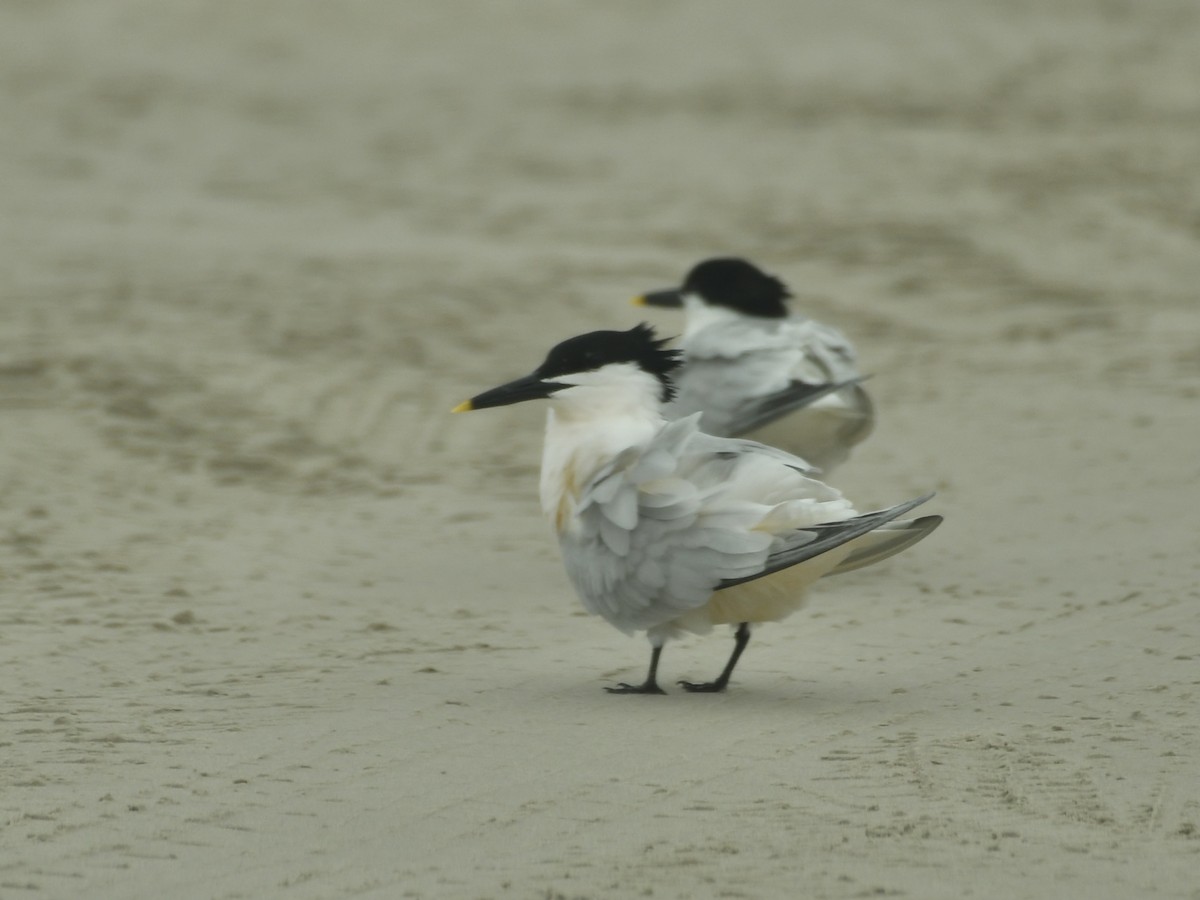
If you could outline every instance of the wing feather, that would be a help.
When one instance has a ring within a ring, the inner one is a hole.
[[[809,406],[830,395],[858,385],[869,376],[860,376],[843,380],[816,383],[794,380],[782,389],[761,397],[750,399],[730,414],[727,427],[729,435],[738,435],[750,433],[792,413]]]
[[[719,588],[727,588],[763,577],[798,564],[835,548],[882,526],[932,498],[934,494],[930,493],[886,509],[862,515],[846,520],[821,524],[797,530],[784,541],[780,547],[772,552],[762,570],[750,576],[723,580]]]

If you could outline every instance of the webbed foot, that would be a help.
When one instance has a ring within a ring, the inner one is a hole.
[[[697,683],[682,681],[677,682],[685,691],[693,693],[716,693],[723,692],[727,686],[727,681],[718,680],[713,682]]]
[[[627,683],[619,683],[618,685],[605,687],[606,692],[614,694],[658,694],[662,695],[666,693],[655,681],[651,680],[639,685],[631,685]]]

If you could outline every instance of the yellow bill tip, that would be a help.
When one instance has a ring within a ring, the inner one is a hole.
[[[639,295],[632,298],[630,302],[632,306],[646,306],[645,296]]]
[[[472,411],[474,407],[471,400],[466,400],[454,407],[451,411],[451,413],[458,413]]]

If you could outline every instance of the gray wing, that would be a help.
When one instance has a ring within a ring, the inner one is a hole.
[[[689,337],[680,346],[685,352],[685,365],[675,376],[678,394],[666,413],[676,419],[700,410],[704,415],[701,426],[705,432],[720,436],[736,436],[751,432],[835,394],[850,413],[860,412],[865,393],[859,385],[866,378],[858,373],[853,348],[840,331],[796,314],[781,322],[738,321],[712,326]]]
[[[841,442],[850,445],[865,437],[874,418],[869,397],[860,384],[870,378],[858,372],[856,354],[848,339],[837,329],[802,316],[793,316],[779,325],[778,339],[787,341],[795,353],[788,368],[789,384],[765,396],[751,397],[730,414],[726,433],[733,435],[749,434],[831,395],[837,396],[837,406],[853,424],[845,427]],[[860,434],[864,422],[867,430]]]
[[[748,401],[731,414],[726,427],[729,434],[738,435],[752,432],[778,419],[810,405],[827,396],[858,385],[870,376],[859,376],[847,380],[812,384],[797,380],[790,382],[787,387],[766,396]]]
[[[769,575],[812,558],[879,528],[933,497],[934,493],[930,493],[887,509],[869,513],[846,520],[817,525],[798,530],[783,540],[782,544],[770,554],[764,567],[756,573],[722,580],[718,588],[727,588]],[[921,538],[940,522],[940,517],[929,517],[936,520],[930,528],[922,533]],[[846,569],[860,567],[868,562],[861,562]]]
[[[735,435],[738,417],[747,405],[763,398],[764,388],[768,394],[789,384],[785,365],[753,355],[735,358],[690,355],[685,358],[684,366],[672,376],[677,390],[676,398],[666,407],[665,415],[672,419],[679,419],[698,412],[702,413],[701,427],[705,433],[723,437]]]
[[[705,604],[722,581],[748,577],[764,568],[773,542],[773,536],[752,527],[762,516],[762,506],[743,502],[713,503],[709,478],[718,476],[713,472],[697,475],[698,465],[734,466],[739,453],[734,449],[726,459],[702,451],[700,464],[688,445],[698,436],[696,416],[667,424],[646,447],[622,454],[599,471],[583,489],[572,526],[559,538],[565,567],[587,610],[600,616],[627,633],[660,625]]]

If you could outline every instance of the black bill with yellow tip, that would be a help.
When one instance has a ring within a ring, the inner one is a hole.
[[[452,412],[456,413],[508,405],[529,400],[546,398],[569,385],[545,381],[531,374],[479,394],[455,407]]]
[[[633,305],[675,308],[682,307],[683,303],[682,291],[676,288],[649,292],[633,299]]]

